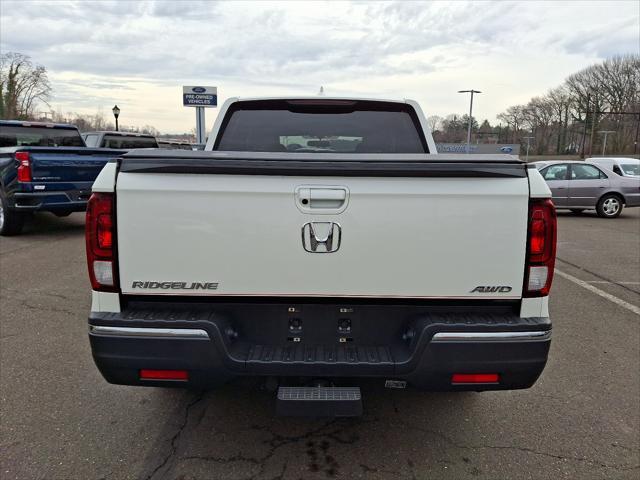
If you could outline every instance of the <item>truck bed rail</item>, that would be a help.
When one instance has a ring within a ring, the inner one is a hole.
[[[119,168],[120,172],[135,173],[219,174],[237,175],[332,176],[413,177],[526,177],[526,165],[516,157],[509,155],[407,154],[356,154],[294,153],[228,152],[166,152],[154,150],[132,152],[121,157]]]

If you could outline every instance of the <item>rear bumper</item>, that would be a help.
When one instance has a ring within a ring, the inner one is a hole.
[[[26,212],[31,211],[70,211],[74,212],[79,211],[86,211],[86,206],[91,192],[90,187],[86,190],[84,189],[61,191],[37,192],[17,192],[13,194],[13,208],[18,211],[22,211]]]
[[[204,318],[197,312],[177,312],[159,317],[145,310],[137,313],[93,313],[89,319],[89,334],[94,360],[106,380],[112,383],[129,385],[213,387],[240,376],[313,377],[346,378],[352,383],[359,377],[400,380],[420,389],[438,391],[465,390],[497,390],[527,388],[534,384],[546,364],[551,338],[551,324],[548,318],[521,318],[511,315],[479,315],[475,318],[469,314],[427,314],[408,319],[399,330],[384,343],[377,341],[328,342],[320,336],[301,338],[299,342],[280,342],[256,343],[227,316],[211,313]],[[189,381],[157,381],[141,380],[138,373],[142,369],[188,370]],[[498,373],[500,382],[488,384],[451,384],[453,373]]]
[[[623,195],[625,195],[625,206],[628,207],[636,207],[640,206],[640,193],[629,193],[627,192]]]

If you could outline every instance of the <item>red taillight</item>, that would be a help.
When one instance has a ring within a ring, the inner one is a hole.
[[[32,182],[32,176],[31,165],[30,161],[29,152],[15,152],[15,159],[18,163],[17,172],[17,178],[19,182]]]
[[[107,214],[101,214],[98,216],[97,241],[98,247],[102,249],[112,249],[112,220],[111,213]]]
[[[189,379],[188,371],[184,370],[165,370],[145,369],[141,369],[140,372],[140,379],[147,380],[176,380],[185,381]]]
[[[86,246],[89,274],[93,290],[100,291],[117,292],[117,286],[115,270],[113,208],[114,196],[110,193],[93,193],[90,198],[87,206],[85,230],[86,234]]]
[[[488,383],[499,383],[499,375],[496,373],[482,373],[468,374],[456,373],[452,375],[451,382],[453,384],[465,384]]]
[[[548,295],[551,287],[553,277],[556,251],[557,221],[555,207],[550,199],[543,199],[539,200],[532,200],[530,206],[530,217],[528,231],[527,263],[525,272],[524,297],[539,297]]]

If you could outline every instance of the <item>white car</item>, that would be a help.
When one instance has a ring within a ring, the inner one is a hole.
[[[620,157],[593,157],[591,158],[587,158],[585,161],[596,165],[604,167],[620,176],[636,178],[640,178],[640,160],[632,158]]]
[[[279,384],[277,407],[282,414],[345,416],[362,413],[359,381],[368,377],[389,388],[414,387],[425,390],[501,390],[527,388],[534,384],[546,364],[551,335],[548,300],[555,262],[556,217],[550,191],[538,171],[511,155],[437,154],[422,111],[415,102],[316,97],[308,98],[230,99],[223,105],[204,152],[137,150],[106,166],[95,183],[87,214],[87,257],[93,294],[89,325],[93,359],[110,383],[143,386],[214,387],[241,376],[260,377]]]

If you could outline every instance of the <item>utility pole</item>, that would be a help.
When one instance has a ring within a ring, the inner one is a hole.
[[[527,140],[526,155],[526,159],[524,160],[528,163],[529,154],[530,146],[530,142],[531,140],[535,140],[535,137],[533,136],[529,136],[525,137],[522,137]]]
[[[599,107],[597,94],[593,96],[595,97],[594,106],[594,111],[592,117],[592,121],[590,131],[590,142],[589,146],[590,150],[590,156],[594,155],[593,154],[593,150],[594,136],[596,124],[598,117],[598,113]]]
[[[604,134],[603,148],[602,152],[602,156],[605,156],[607,142],[607,138],[608,134],[614,134],[617,132],[613,131],[598,131],[599,134]]]
[[[470,106],[468,124],[467,140],[466,147],[466,153],[469,154],[470,152],[471,135],[472,121],[472,117],[473,99],[474,93],[483,93],[472,89],[470,90],[462,90],[457,93],[470,93]]]
[[[636,129],[635,141],[634,144],[634,155],[637,153],[639,137],[640,129],[640,115],[639,113],[638,117]]]
[[[581,154],[581,158],[584,159],[585,157],[585,145],[587,128],[587,124],[589,115],[590,99],[590,95],[591,94],[587,93],[586,98],[586,110],[584,122],[583,134],[582,139]]]

